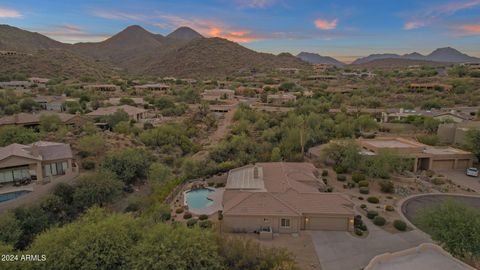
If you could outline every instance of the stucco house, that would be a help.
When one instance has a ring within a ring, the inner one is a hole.
[[[41,181],[46,177],[51,177],[73,173],[73,155],[69,144],[41,141],[33,143],[28,145],[18,144],[13,144],[0,148],[0,184],[7,183],[29,179],[36,179]]]
[[[376,155],[381,151],[387,149],[395,152],[406,158],[413,160],[413,172],[420,170],[436,170],[440,171],[444,170],[465,169],[472,166],[474,158],[474,155],[470,152],[451,147],[435,147],[426,145],[409,139],[397,137],[378,137],[373,139],[359,139],[358,141],[362,149],[362,154],[369,156]]]
[[[86,115],[90,117],[101,117],[111,115],[118,111],[123,111],[128,114],[129,118],[136,121],[140,121],[140,120],[145,118],[147,111],[145,109],[132,106],[128,105],[123,105],[119,106],[115,106],[105,107],[98,108],[98,109],[87,114]]]
[[[238,168],[230,171],[228,177],[223,197],[223,215],[222,230],[230,232],[253,232],[268,227],[274,233],[295,233],[301,230],[330,230],[347,231],[352,230],[354,213],[352,202],[342,194],[322,192],[326,184],[316,177],[316,169],[311,163],[296,163],[272,162],[270,163],[259,163]]]

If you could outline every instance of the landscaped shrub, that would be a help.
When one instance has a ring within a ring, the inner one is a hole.
[[[386,221],[385,218],[384,218],[380,216],[376,216],[375,218],[374,216],[373,223],[378,226],[382,226],[385,225]]]
[[[185,212],[183,216],[184,219],[188,219],[192,218],[192,214],[189,212]]]
[[[346,175],[339,174],[338,176],[337,174],[337,180],[339,181],[343,181],[341,182],[346,181],[347,178]]]
[[[380,188],[382,192],[387,193],[393,193],[395,189],[394,186],[393,182],[388,180],[384,180],[380,182]]]
[[[373,211],[368,211],[367,214],[367,218],[372,219],[376,217],[377,215],[378,217],[378,212],[376,211],[371,210]]]
[[[393,223],[393,225],[396,229],[400,231],[404,231],[406,230],[407,226],[405,222],[401,220],[395,220]]]
[[[385,210],[390,212],[394,211],[394,207],[391,205],[386,205],[385,208]]]
[[[364,197],[360,196],[357,198],[360,200],[364,200]]]
[[[361,225],[357,227],[363,231],[367,231],[367,226],[365,224],[361,224]]]
[[[212,222],[209,220],[204,220],[199,222],[199,226],[202,228],[211,228],[212,226]]]
[[[324,169],[322,172],[322,177],[324,177],[328,176],[328,170]]]
[[[367,187],[360,187],[359,190],[360,193],[363,194],[369,194],[369,188]]]
[[[434,174],[435,173],[431,170],[427,170],[426,172],[426,176],[428,177],[432,177]]]
[[[348,171],[347,168],[341,165],[335,165],[333,168],[334,171],[338,174],[346,173]]]
[[[178,208],[174,211],[178,214],[179,214],[183,213],[184,209],[182,208]]]
[[[361,173],[357,172],[353,172],[352,175],[352,180],[357,183],[361,181],[366,179],[365,175]]]
[[[355,234],[358,236],[362,236],[363,235],[363,231],[361,229],[357,228],[355,228]]]
[[[333,187],[327,187],[325,190],[325,192],[329,192],[327,193],[333,192]]]
[[[81,164],[83,169],[87,170],[91,170],[95,169],[96,162],[95,161],[93,158],[86,158],[82,160]]]
[[[199,216],[199,220],[207,220],[208,219],[208,215],[203,214]]]
[[[196,219],[189,219],[186,224],[187,224],[188,227],[193,227],[196,223],[197,225],[198,220]]]
[[[217,188],[225,187],[225,183],[218,183],[214,186]]]
[[[352,181],[348,181],[347,183],[347,187],[350,188],[354,188],[356,185],[356,183]]]
[[[368,187],[369,186],[369,182],[367,180],[363,180],[359,182],[358,183],[359,187]]]
[[[368,197],[367,200],[368,202],[376,204],[379,203],[379,198],[372,196],[373,197]]]
[[[437,178],[434,178],[430,181],[435,185],[441,185],[445,184],[445,180],[441,178],[435,177]]]
[[[361,203],[360,208],[365,209],[367,208],[367,205],[366,204],[362,204]]]

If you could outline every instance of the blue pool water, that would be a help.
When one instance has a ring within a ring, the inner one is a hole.
[[[30,193],[31,192],[26,190],[22,190],[20,191],[10,192],[8,193],[0,194],[0,203],[3,202],[15,199],[23,195]]]
[[[186,192],[186,199],[188,207],[198,209],[207,207],[213,204],[213,201],[207,198],[210,193],[214,191],[213,190],[205,188],[201,188],[203,189],[197,189]]]

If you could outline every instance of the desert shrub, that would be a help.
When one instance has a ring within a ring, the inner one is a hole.
[[[81,165],[83,169],[87,170],[91,170],[95,169],[96,162],[95,161],[93,158],[86,158],[82,160]]]
[[[187,224],[187,227],[192,227],[197,224],[198,220],[196,219],[189,219],[186,224]]]
[[[407,226],[405,222],[401,220],[395,220],[393,223],[393,225],[396,229],[400,231],[404,231],[406,230]]]
[[[392,181],[386,180],[384,180],[379,183],[380,184],[380,188],[382,192],[387,193],[393,193],[395,189],[394,190],[394,185]]]
[[[360,200],[364,200],[364,197],[360,196],[357,198]]]
[[[373,211],[368,211],[367,214],[367,218],[372,219],[376,217],[377,215],[378,217],[378,212],[376,211],[371,210]]]
[[[183,216],[184,219],[188,219],[192,218],[192,214],[189,212],[185,212]]]
[[[394,207],[391,205],[386,205],[385,208],[385,210],[390,212],[394,211]]]
[[[432,170],[427,170],[426,172],[426,176],[429,177],[433,177],[434,173]]]
[[[365,209],[367,208],[367,205],[366,204],[362,204],[361,203],[360,208]]]
[[[358,183],[359,187],[368,187],[369,186],[369,182],[367,180],[363,180],[359,182]]]
[[[337,174],[337,180],[339,181],[343,181],[341,182],[346,181],[347,178],[346,175],[339,174],[338,176]]]
[[[355,234],[358,236],[362,236],[363,235],[363,231],[361,229],[357,228],[355,228]]]
[[[348,181],[347,183],[347,187],[350,188],[354,188],[356,185],[356,183],[352,181]]]
[[[216,183],[215,186],[217,188],[225,187],[225,183]]]
[[[338,174],[345,173],[349,170],[347,168],[341,165],[335,165],[333,168],[333,170]]]
[[[327,193],[333,192],[333,187],[327,187],[325,191],[325,192],[329,192]]]
[[[141,203],[137,200],[135,201],[131,201],[124,210],[124,212],[135,212],[141,209]]]
[[[199,220],[207,220],[208,219],[208,215],[203,214],[199,216]]]
[[[325,169],[323,170],[321,175],[323,176],[321,177],[325,177],[328,176],[328,170]]]
[[[212,226],[212,222],[209,220],[202,220],[204,221],[200,221],[199,224],[200,228],[211,228]]]
[[[353,172],[352,175],[352,180],[357,183],[359,183],[361,181],[366,179],[365,175],[361,173],[357,172]]]
[[[368,197],[367,200],[369,202],[375,204],[379,203],[379,198],[378,198],[374,196],[370,196],[372,197]]]
[[[373,219],[373,223],[378,226],[382,226],[385,225],[386,221],[385,218],[384,218],[380,216],[375,216]]]
[[[369,188],[367,187],[360,187],[359,190],[360,193],[363,194],[369,194]]]
[[[441,178],[435,177],[437,178],[434,178],[430,181],[435,185],[441,185],[445,184],[445,180]]]
[[[178,208],[174,211],[178,214],[179,214],[183,213],[184,209],[182,208]]]

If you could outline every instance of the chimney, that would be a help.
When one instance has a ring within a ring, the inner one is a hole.
[[[254,172],[254,179],[258,179],[259,177],[258,167],[256,165],[254,168],[253,174]]]

